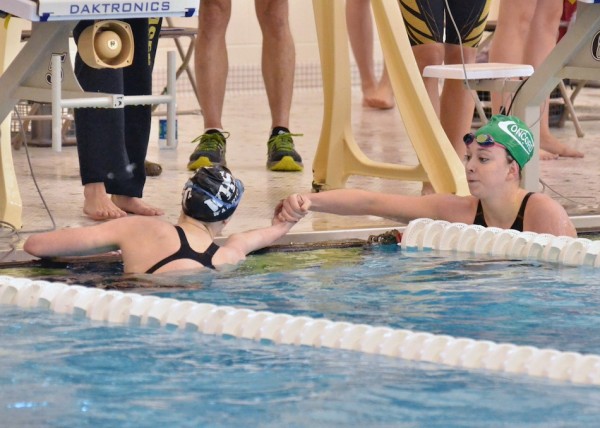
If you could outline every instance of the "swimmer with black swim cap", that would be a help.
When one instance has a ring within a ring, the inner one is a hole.
[[[244,260],[247,254],[272,244],[287,233],[296,222],[279,221],[275,215],[270,226],[230,235],[221,246],[214,243],[214,237],[219,236],[240,203],[244,190],[242,182],[234,177],[226,167],[214,165],[200,169],[185,183],[182,194],[182,211],[176,226],[154,217],[140,216],[131,216],[117,219],[89,227],[66,229],[31,236],[24,245],[24,250],[35,256],[46,257],[86,255],[121,249],[125,273],[160,273],[178,271],[210,269],[220,270]]]

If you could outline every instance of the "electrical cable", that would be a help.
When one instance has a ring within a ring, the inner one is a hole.
[[[56,224],[52,214],[45,200],[37,182],[28,149],[27,136],[24,130],[24,124],[19,112],[15,105],[14,111],[18,119],[21,137],[25,148],[26,155],[32,179],[45,209],[50,219],[52,224],[51,228],[36,230],[23,230],[19,232],[14,225],[6,221],[0,220],[0,261],[3,261],[16,251],[16,245],[21,239],[20,233],[22,234],[37,233],[51,231],[56,229]]]
[[[26,156],[32,179],[42,203],[49,217],[52,224],[51,228],[36,230],[29,230],[21,231],[21,233],[39,233],[43,232],[52,231],[56,229],[56,223],[53,216],[51,211],[47,204],[39,186],[36,178],[28,149],[27,138],[24,128],[23,122],[19,112],[16,107],[14,110],[17,116],[19,123],[20,131],[23,142],[25,148]]]
[[[512,107],[515,99],[524,84],[526,80],[522,80],[511,99],[508,109],[505,109],[504,105],[501,109],[501,114],[510,115],[511,110],[512,112]]]
[[[542,192],[546,189],[548,189],[559,197],[565,200],[573,203],[578,206],[582,207],[586,206],[579,202],[578,202],[571,198],[573,197],[569,197],[562,194],[556,190],[547,183],[542,179],[540,178],[539,180],[542,185]],[[594,196],[578,196],[575,198],[582,199],[592,199],[596,200]]]
[[[16,229],[13,225],[8,222],[0,220],[0,261],[3,261],[16,251],[16,244],[20,239],[18,233]]]
[[[38,184],[33,167],[28,149],[27,138],[24,128],[24,124],[17,108],[15,107],[14,111],[18,119],[21,137],[25,148],[26,156],[32,179],[45,209],[49,217],[52,224],[51,228],[35,230],[23,230],[19,232],[15,226],[8,222],[0,220],[0,242],[4,244],[4,239],[9,237],[14,241],[9,244],[11,248],[10,252],[15,251],[14,244],[20,240],[19,234],[37,233],[51,231],[56,229],[56,223]],[[0,260],[6,258],[7,254],[3,254]],[[4,232],[7,228],[10,232],[7,234]]]
[[[477,101],[476,96],[473,89],[471,88],[467,77],[466,62],[464,56],[464,48],[461,37],[460,32],[453,16],[450,9],[449,5],[448,0],[444,0],[447,12],[449,16],[457,35],[459,43],[461,56],[461,62],[463,70],[464,78],[464,82],[471,96],[476,103]]]

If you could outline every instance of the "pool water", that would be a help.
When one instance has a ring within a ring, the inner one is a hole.
[[[0,323],[3,368],[0,372],[0,417],[19,426],[386,426],[402,424],[411,426],[534,425],[572,426],[593,425],[600,419],[600,388],[516,375],[453,368],[347,351],[278,345],[166,328],[108,325],[73,316],[56,314],[42,309],[27,310],[2,305]],[[374,325],[585,353],[600,353],[597,271],[528,261],[474,258],[464,254],[406,253],[394,247],[312,251],[308,253],[273,253],[252,257],[239,270],[217,276],[210,273],[156,278],[155,289],[144,288],[144,292],[172,298]],[[113,273],[114,281],[131,280]]]

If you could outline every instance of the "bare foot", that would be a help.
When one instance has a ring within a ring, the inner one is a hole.
[[[90,183],[85,185],[84,186],[84,202],[83,211],[85,215],[94,220],[108,220],[126,216],[128,214],[115,205],[111,200],[105,190],[104,183]]]
[[[436,193],[431,183],[429,182],[423,182],[421,193],[422,196],[432,194]]]
[[[141,198],[131,197],[126,196],[122,195],[112,195],[112,200],[115,205],[127,213],[149,216],[156,216],[165,214],[163,211],[157,208],[151,206],[143,202]]]
[[[559,156],[557,154],[551,153],[543,149],[540,149],[540,160],[553,160],[558,159]]]
[[[550,134],[548,135],[542,135],[540,145],[541,149],[545,150],[556,155],[564,157],[574,157],[579,158],[584,157],[583,153],[560,142],[557,138]]]
[[[393,94],[390,87],[379,85],[378,87],[368,91],[363,91],[363,106],[380,109],[390,109],[395,106],[395,102]]]
[[[377,86],[375,82],[371,83],[362,82],[361,89],[363,97],[363,101],[362,102],[363,107],[368,107],[367,100],[373,97],[377,90]]]

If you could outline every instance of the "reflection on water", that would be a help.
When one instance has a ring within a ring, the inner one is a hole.
[[[4,369],[0,373],[0,417],[23,425],[81,426],[82,416],[92,426],[206,426],[218,421],[224,426],[302,426],[395,425],[409,420],[417,425],[476,425],[491,419],[501,424],[529,423],[589,425],[600,417],[598,389],[514,375],[469,371],[336,350],[274,345],[270,343],[204,335],[189,331],[131,326],[112,326],[37,309],[1,307],[0,341],[5,345],[0,352]],[[597,269],[565,267],[533,261],[473,257],[467,254],[403,252],[396,246],[275,252],[251,256],[233,272],[125,276],[119,263],[49,264],[1,270],[0,274],[132,290],[172,298],[373,325],[569,351],[600,354]]]
[[[3,269],[0,274],[19,276],[108,288],[124,289],[164,297],[304,316],[422,331],[453,336],[554,348],[566,351],[600,353],[600,337],[594,333],[600,321],[597,309],[600,305],[600,295],[596,291],[596,270],[588,268],[563,267],[537,261],[474,257],[468,254],[402,251],[397,245],[367,247],[337,248],[295,252],[271,252],[251,256],[235,270],[219,273],[209,271],[161,275],[123,275],[121,263],[67,263],[24,268]]]
[[[3,344],[3,368],[0,372],[0,418],[17,426],[105,427],[118,426],[164,427],[169,426],[293,426],[298,427],[369,426],[415,426],[480,426],[483,421],[493,421],[500,426],[522,425],[531,421],[540,426],[593,426],[600,416],[600,389],[523,376],[466,370],[340,350],[290,346],[201,334],[189,331],[129,326],[112,326],[37,309],[25,310],[14,307],[2,307],[0,338]]]
[[[352,264],[360,260],[363,249],[355,246],[350,248],[330,248],[325,250],[287,251],[274,251],[250,256],[234,270],[223,273],[217,273],[210,271],[169,273],[155,275],[133,274],[124,274],[122,262],[116,257],[87,258],[79,260],[74,258],[62,260],[40,260],[13,266],[4,265],[0,269],[0,275],[28,278],[94,287],[105,289],[153,289],[162,287],[187,288],[196,288],[211,282],[213,277],[225,278],[242,277],[259,273],[264,274],[313,267],[333,268]]]

